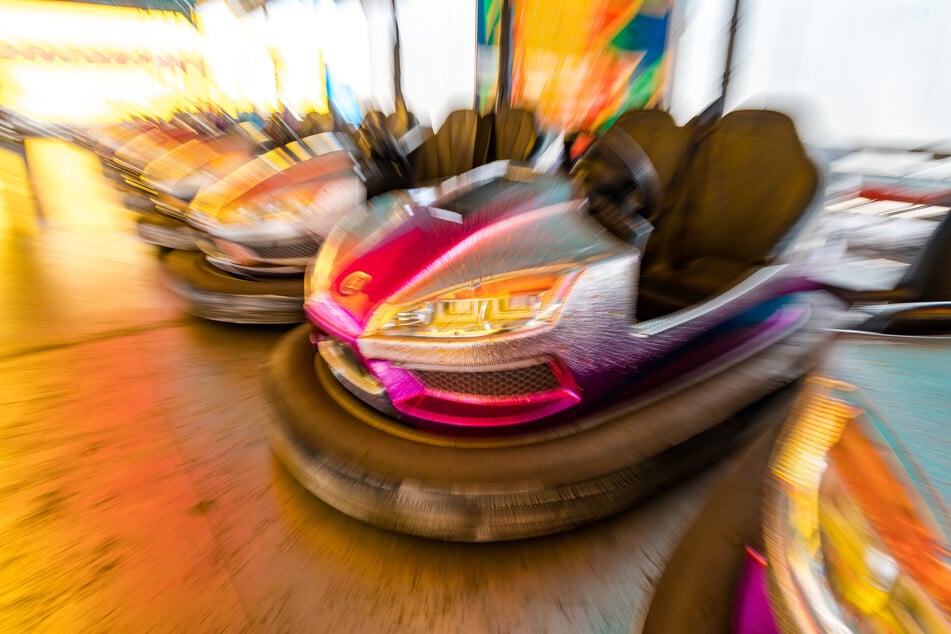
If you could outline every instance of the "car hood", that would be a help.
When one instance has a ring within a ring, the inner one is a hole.
[[[286,192],[303,187],[337,174],[352,174],[353,162],[347,147],[332,133],[323,133],[267,152],[245,163],[226,177],[199,191],[191,203],[188,213],[199,223],[217,222],[220,213],[239,207],[252,208],[264,198],[272,199]]]
[[[375,198],[363,209],[355,210],[331,232],[310,275],[308,310],[320,322],[319,312],[326,310],[336,313],[335,322],[343,316],[354,336],[363,330],[378,305],[413,303],[460,285],[476,284],[489,278],[526,271],[545,271],[551,273],[580,269],[588,262],[629,250],[628,246],[612,236],[588,215],[583,199],[571,180],[560,176],[540,175],[525,171],[512,178],[502,178],[507,166],[502,162],[484,166],[435,187],[392,193]],[[347,280],[364,279],[358,293],[345,288]]]
[[[220,138],[212,139],[193,139],[149,163],[143,172],[143,178],[148,181],[163,183],[170,182],[189,177],[196,171],[204,169],[214,170],[218,164],[223,169],[233,168],[253,158],[261,146],[248,139],[235,135],[229,135]]]

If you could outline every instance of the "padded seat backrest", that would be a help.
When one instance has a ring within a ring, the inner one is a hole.
[[[418,124],[416,117],[411,113],[403,109],[399,109],[386,117],[385,125],[386,129],[398,139],[402,137],[412,128]]]
[[[369,111],[365,113],[359,128],[364,129],[373,126],[385,127],[387,118],[381,111]]]
[[[435,135],[420,147],[414,182],[421,183],[460,174],[486,162],[488,154],[491,131],[491,127],[475,110],[459,110],[451,113]]]
[[[672,211],[676,218],[677,237],[669,243],[671,264],[675,267],[699,258],[713,256],[742,262],[752,266],[771,261],[816,199],[820,183],[818,171],[807,155],[791,120],[783,114],[769,111],[734,111],[724,116],[699,143],[687,167],[682,188]]]
[[[334,124],[333,117],[327,113],[310,112],[302,120],[298,134],[302,137],[309,136],[325,132],[330,132],[334,130]]]
[[[662,190],[665,194],[683,164],[691,142],[692,134],[691,130],[678,126],[668,112],[659,110],[633,110],[625,113],[615,121],[612,127],[623,131],[640,145],[651,161],[658,174]]]
[[[502,108],[492,115],[486,115],[492,118],[493,145],[492,156],[493,160],[509,160],[519,162],[527,160],[534,150],[538,137],[537,128],[533,112],[527,110],[511,108]]]

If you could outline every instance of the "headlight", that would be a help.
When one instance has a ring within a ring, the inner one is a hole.
[[[425,299],[406,304],[385,304],[377,310],[367,330],[375,334],[422,337],[477,337],[515,330],[524,331],[551,325],[556,321],[565,297],[578,271],[566,270],[553,271],[535,270],[494,277],[451,288]]]
[[[787,432],[772,458],[764,528],[774,605],[784,630],[807,632],[951,632],[951,581],[946,536],[925,501],[909,481],[908,465],[901,464],[887,441],[887,428],[854,386],[823,379],[811,379],[794,413]]]

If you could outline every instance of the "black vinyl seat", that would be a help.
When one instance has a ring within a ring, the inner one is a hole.
[[[951,213],[944,216],[922,250],[893,289],[866,291],[854,291],[827,284],[827,289],[853,304],[864,304],[942,302],[951,302]]]
[[[753,269],[774,262],[781,249],[788,244],[817,200],[820,184],[818,170],[807,154],[790,119],[783,114],[769,111],[735,111],[726,115],[705,132],[690,155],[680,185],[667,193],[669,206],[648,245],[639,290],[639,319],[649,319],[686,307],[722,292]]]
[[[909,298],[917,302],[951,302],[951,214],[946,214],[932,235],[924,250],[899,283],[898,287],[906,292]]]

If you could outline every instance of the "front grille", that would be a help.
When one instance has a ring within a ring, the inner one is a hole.
[[[510,396],[546,392],[559,388],[560,384],[547,363],[522,368],[485,372],[449,372],[425,370],[413,370],[416,377],[430,389],[464,394]]]
[[[319,243],[315,240],[310,238],[302,241],[279,244],[247,244],[243,245],[260,257],[268,259],[288,259],[309,258],[315,256],[319,247]]]

